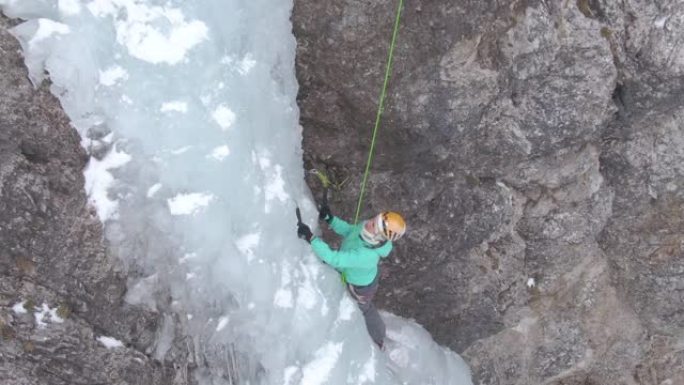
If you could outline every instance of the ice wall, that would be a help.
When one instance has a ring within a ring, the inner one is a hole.
[[[166,360],[176,337],[190,335],[191,358],[201,369],[196,372],[201,383],[326,384],[470,384],[468,371],[458,356],[436,345],[422,327],[385,313],[393,343],[387,352],[378,351],[367,335],[361,314],[345,292],[337,274],[314,257],[306,243],[295,237],[294,207],[299,204],[307,222],[315,224],[316,212],[304,184],[294,69],[295,44],[289,19],[293,2],[284,0],[143,1],[139,0],[0,0],[4,14],[28,20],[12,30],[22,45],[32,81],[37,85],[49,76],[53,93],[58,96],[92,157],[85,172],[88,197],[104,224],[112,251],[125,262],[134,278],[126,300],[164,314],[154,356]]]

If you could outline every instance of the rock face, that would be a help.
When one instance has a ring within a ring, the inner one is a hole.
[[[187,383],[184,369],[156,361],[150,356],[161,315],[125,304],[126,275],[116,258],[108,255],[102,238],[102,229],[96,215],[87,209],[82,172],[87,160],[79,138],[56,99],[45,86],[37,90],[30,84],[17,41],[7,31],[11,22],[0,15],[0,107],[0,246],[0,329],[2,333],[0,348],[0,376],[3,384],[22,385],[51,384],[162,384]],[[107,348],[101,337],[113,338],[121,343],[121,347]]]
[[[684,384],[684,42],[684,5],[681,1],[521,0],[439,1],[406,1],[388,97],[363,208],[364,217],[389,208],[405,213],[410,231],[397,245],[379,294],[379,306],[422,323],[438,341],[463,354],[473,369],[476,384],[526,385],[621,384],[672,385]],[[86,159],[77,135],[45,86],[35,91],[28,81],[17,42],[6,31],[11,22],[0,17],[0,208],[0,377],[8,384],[166,384],[191,382],[187,366],[154,360],[154,339],[164,316],[150,309],[127,305],[123,300],[127,269],[106,251],[98,219],[87,209],[82,172]],[[370,141],[396,4],[396,0],[322,2],[311,0],[295,0],[293,22],[299,45],[297,66],[307,167],[324,170],[334,183],[332,209],[341,217],[353,218]],[[108,350],[98,337],[114,337],[124,346]],[[173,350],[177,363],[190,362],[181,348]],[[311,187],[320,193],[320,183],[312,177]]]
[[[405,213],[409,226],[408,235],[397,244],[379,295],[380,307],[422,323],[438,341],[465,355],[478,384],[630,384],[671,385],[684,383],[684,89],[684,4],[680,1],[522,1],[406,2],[395,55],[394,68],[362,211],[366,217],[388,208]],[[371,136],[397,0],[330,2],[295,0],[293,21],[298,44],[298,72],[306,167],[324,170],[336,185],[332,208],[341,217],[353,218]],[[310,187],[320,193],[320,183],[313,177]]]

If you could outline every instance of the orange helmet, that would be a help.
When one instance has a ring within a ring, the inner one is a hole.
[[[406,230],[406,223],[400,214],[390,211],[379,213],[376,219],[376,224],[377,228],[384,238],[389,241],[395,241],[402,237]]]

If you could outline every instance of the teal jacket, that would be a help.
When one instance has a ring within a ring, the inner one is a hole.
[[[311,242],[314,253],[325,262],[341,272],[348,283],[358,286],[366,286],[373,282],[378,272],[379,259],[388,256],[392,249],[392,241],[375,248],[361,238],[362,224],[352,225],[337,217],[333,217],[330,226],[336,233],[344,238],[339,250],[333,250],[322,238],[314,237]]]

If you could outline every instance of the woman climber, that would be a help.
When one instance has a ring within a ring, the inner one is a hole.
[[[332,214],[327,204],[323,204],[319,211],[319,219],[327,222],[332,230],[343,238],[339,250],[334,250],[322,239],[313,235],[310,228],[306,224],[299,222],[297,233],[299,237],[310,243],[314,252],[318,257],[341,273],[351,295],[357,302],[363,314],[368,331],[374,342],[382,349],[385,337],[385,325],[372,302],[374,296],[378,289],[379,279],[378,264],[380,259],[388,256],[392,249],[392,242],[397,240],[405,233],[406,227],[405,221],[398,213],[389,211],[380,214],[357,225],[352,225]]]

